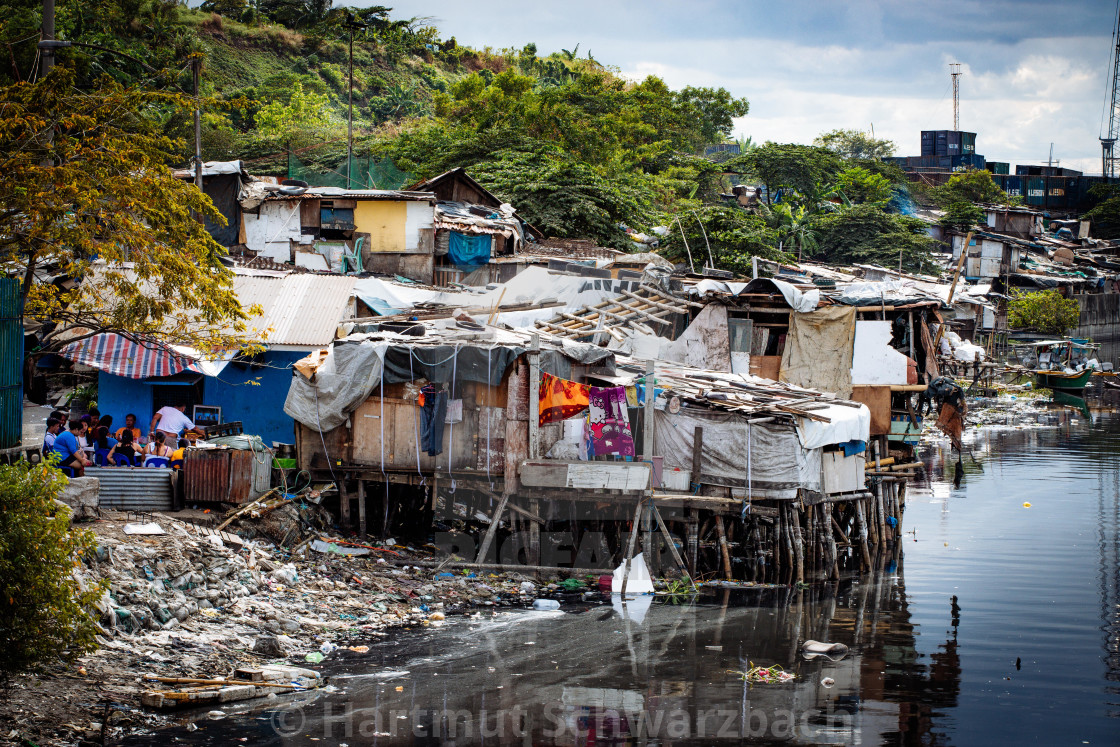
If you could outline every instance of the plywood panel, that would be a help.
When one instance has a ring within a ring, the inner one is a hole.
[[[355,231],[369,233],[371,238],[370,247],[372,252],[407,252],[406,232],[405,228],[407,216],[406,201],[360,200],[355,209]]]
[[[890,422],[891,410],[890,406],[891,394],[889,386],[853,386],[851,400],[865,404],[869,408],[871,415],[870,436],[885,435],[890,432]]]
[[[755,376],[776,381],[778,380],[781,361],[781,355],[772,356],[751,355],[749,361],[750,373]]]
[[[443,471],[448,469],[449,461],[451,469],[473,469],[476,462],[474,437],[477,427],[477,412],[472,403],[464,402],[463,422],[444,426],[441,453],[432,457],[419,447],[421,436],[421,409],[415,401],[386,397],[383,405],[376,392],[351,414],[353,438],[352,462],[379,468],[383,463],[386,470],[414,470],[418,468],[422,472]],[[386,446],[382,450],[382,437]]]

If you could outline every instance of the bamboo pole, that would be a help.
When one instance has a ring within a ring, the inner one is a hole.
[[[717,513],[715,518],[718,540],[725,578],[728,582],[733,579],[732,570],[727,539],[722,515]]]

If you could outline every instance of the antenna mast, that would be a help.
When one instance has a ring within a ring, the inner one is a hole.
[[[1120,34],[1116,33],[1120,25],[1120,17],[1118,17],[1117,24],[1114,28],[1113,39],[1115,45],[1112,53],[1111,94],[1108,116],[1109,121],[1107,135],[1099,138],[1101,143],[1102,151],[1102,175],[1105,179],[1115,177],[1115,158],[1113,152],[1113,147],[1118,138],[1118,120],[1117,113],[1120,106],[1120,88],[1118,88],[1118,79],[1120,79]]]
[[[958,132],[959,128],[959,78],[961,74],[959,63],[951,63],[949,66],[952,79],[953,99],[953,130]]]

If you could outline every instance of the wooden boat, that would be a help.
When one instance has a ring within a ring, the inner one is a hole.
[[[1039,367],[1033,371],[1036,387],[1066,392],[1078,393],[1084,390],[1095,370],[1086,366],[1080,370],[1074,370],[1074,363],[1084,365],[1087,358],[1091,358],[1101,345],[1068,339],[1030,343],[1038,357]]]
[[[1064,391],[1083,391],[1094,372],[1091,368],[1070,374],[1065,373],[1059,370],[1039,370],[1035,372],[1036,387]]]

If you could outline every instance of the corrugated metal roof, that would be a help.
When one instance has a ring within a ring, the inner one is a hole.
[[[280,277],[257,274],[247,275],[237,271],[233,286],[244,308],[260,303],[264,313],[248,321],[248,326],[261,331],[272,328],[265,342],[272,345],[292,345],[321,346],[329,344],[335,337],[337,326],[343,319],[354,288],[355,278],[348,276],[300,274],[292,274]]]

